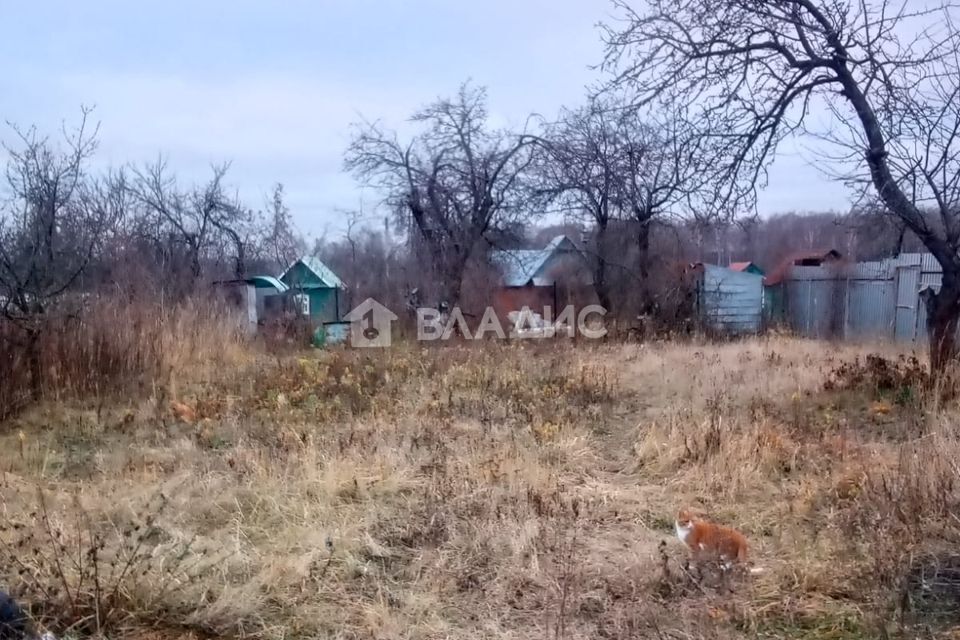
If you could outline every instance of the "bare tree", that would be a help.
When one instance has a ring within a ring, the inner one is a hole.
[[[588,105],[574,110],[565,110],[557,123],[548,127],[541,142],[547,152],[540,155],[537,163],[538,185],[535,190],[541,200],[558,204],[563,212],[575,218],[586,217],[594,226],[591,256],[594,264],[594,285],[600,304],[611,310],[610,279],[608,273],[611,267],[608,234],[610,223],[620,217],[618,202],[621,176],[622,141],[616,115],[593,100]]]
[[[655,223],[670,224],[672,220],[691,218],[711,219],[719,215],[726,219],[734,213],[734,208],[714,206],[714,200],[702,197],[709,184],[705,138],[685,135],[680,122],[663,117],[658,121],[652,114],[640,112],[610,98],[595,98],[581,109],[565,111],[557,124],[548,127],[543,143],[548,152],[538,162],[541,194],[560,204],[566,212],[587,217],[594,225],[594,279],[601,304],[611,309],[609,273],[611,268],[629,268],[637,279],[642,307],[652,305],[652,293],[649,287],[650,229]],[[609,229],[612,222],[627,223],[618,226],[633,229],[637,262],[630,267],[610,254],[619,253],[609,241]]]
[[[274,262],[278,268],[285,268],[292,264],[304,251],[303,241],[295,229],[289,209],[285,202],[283,184],[277,183],[274,188],[273,193],[266,212],[265,231],[263,240],[267,257]]]
[[[393,246],[386,224],[382,230],[366,225],[361,213],[355,212],[343,212],[347,218],[346,233],[337,240],[317,239],[312,252],[338,274],[345,284],[347,298],[345,305],[355,305],[367,298],[373,298],[391,308],[401,309],[404,304],[403,292],[412,285],[407,276],[408,272],[416,273],[423,270],[411,262],[411,257],[403,245]]]
[[[489,128],[486,90],[463,84],[454,99],[440,99],[415,114],[411,120],[422,129],[407,142],[402,142],[395,132],[384,131],[377,123],[359,126],[346,155],[346,167],[361,179],[384,192],[386,201],[396,212],[400,221],[425,251],[441,287],[440,300],[452,306],[458,303],[465,269],[486,236],[498,226],[520,213],[518,184],[532,157],[530,141],[526,136]]]
[[[744,177],[760,183],[780,143],[789,136],[802,133],[838,145],[837,159],[855,147],[855,167],[847,176],[866,178],[887,211],[918,237],[943,267],[942,287],[928,302],[932,368],[939,371],[956,353],[955,336],[960,318],[960,195],[958,154],[960,65],[957,60],[960,39],[953,25],[951,4],[905,1],[897,5],[885,0],[649,0],[641,13],[624,0],[614,0],[622,21],[606,27],[606,68],[614,73],[611,85],[631,92],[637,105],[666,102],[685,106],[692,112],[691,124],[729,150],[721,172],[729,181]]]
[[[110,181],[94,179],[86,174],[87,162],[97,147],[97,128],[89,125],[89,110],[84,109],[79,127],[71,132],[64,127],[62,147],[39,134],[35,128],[24,130],[14,127],[19,145],[7,148],[8,160],[6,175],[8,197],[0,206],[0,316],[20,329],[28,354],[33,384],[37,385],[41,379],[40,344],[47,318],[62,307],[64,295],[77,288],[95,260],[105,234],[123,213],[124,202],[115,192]]]
[[[752,202],[753,191],[738,180],[731,181],[722,197],[716,199],[713,164],[722,156],[722,149],[711,148],[710,139],[689,129],[682,119],[664,118],[659,120],[639,121],[631,125],[635,132],[623,149],[623,181],[619,201],[627,219],[634,223],[637,249],[637,271],[639,278],[639,295],[642,313],[652,313],[655,302],[650,283],[650,244],[652,228],[657,223],[667,225],[682,220],[691,220],[701,224],[727,223],[737,215],[737,207]],[[623,127],[632,127],[628,121]]]
[[[223,182],[229,165],[225,164],[213,168],[213,176],[206,184],[183,190],[163,159],[142,169],[134,169],[135,180],[131,186],[132,192],[142,208],[141,233],[150,239],[166,257],[167,264],[183,261],[188,265],[189,271],[181,293],[191,292],[202,274],[205,261],[218,262],[228,253],[233,264],[233,274],[239,278],[245,277],[247,252],[253,223],[252,213],[241,205],[236,198],[227,195]]]

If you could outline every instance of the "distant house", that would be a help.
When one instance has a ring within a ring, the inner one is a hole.
[[[573,299],[592,294],[593,277],[589,262],[568,237],[561,235],[556,237],[543,249],[499,250],[490,255],[491,264],[501,273],[500,285],[494,295],[494,306],[498,314],[504,316],[512,311],[520,311],[524,306],[541,315],[548,306],[556,313]]]
[[[786,297],[784,284],[794,267],[817,267],[840,262],[843,254],[833,248],[794,253],[783,259],[770,275],[764,277],[763,281],[764,289],[764,308],[765,318],[768,323],[776,324],[783,323],[786,318]]]
[[[767,286],[772,286],[780,284],[789,274],[793,267],[798,266],[819,266],[840,260],[842,256],[839,252],[833,249],[827,250],[805,251],[791,254],[781,261],[778,265],[769,275],[765,277],[764,284]]]
[[[244,330],[255,333],[258,326],[292,314],[308,316],[313,329],[313,344],[335,342],[344,335],[346,325],[342,324],[341,293],[343,285],[339,278],[317,258],[307,256],[298,260],[285,270],[281,276],[257,275],[241,279],[218,281],[213,283],[223,300],[236,312],[236,320]]]
[[[343,284],[339,277],[319,259],[313,256],[304,256],[288,267],[279,278],[280,283],[287,287],[288,293],[292,297],[296,309],[304,315],[308,315],[315,325],[339,321],[342,317],[341,302]]]
[[[753,262],[749,261],[742,262],[734,262],[729,265],[729,269],[736,272],[747,273],[764,276],[765,274],[762,268],[761,268]]]

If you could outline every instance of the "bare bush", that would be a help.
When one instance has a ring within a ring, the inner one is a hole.
[[[98,522],[76,499],[66,508],[53,508],[42,490],[37,495],[35,510],[25,515],[7,515],[0,523],[0,554],[5,570],[4,582],[19,596],[32,603],[32,615],[46,628],[67,635],[82,634],[100,637],[161,620],[179,608],[182,613],[197,584],[222,562],[224,553],[196,546],[193,540],[174,540],[160,522],[169,504],[163,493],[150,500],[125,522]]]
[[[46,326],[52,316],[61,322],[78,301],[66,299],[65,294],[81,283],[98,254],[108,230],[122,214],[122,198],[111,185],[92,180],[87,174],[87,162],[96,148],[96,127],[91,130],[88,121],[89,111],[85,110],[79,126],[73,133],[64,129],[64,145],[61,149],[34,129],[17,132],[20,148],[8,148],[7,183],[10,198],[0,209],[0,320],[3,324],[3,339],[16,345],[26,355],[21,365],[28,369],[36,391],[42,374],[41,341],[47,338]]]

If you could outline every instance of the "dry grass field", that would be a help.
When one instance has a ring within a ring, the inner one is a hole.
[[[924,386],[922,367],[883,350],[774,337],[722,344],[564,345],[530,343],[315,351],[275,356],[231,342],[206,353],[191,347],[170,360],[160,381],[142,385],[139,393],[52,398],[7,420],[0,432],[0,567],[3,583],[32,606],[33,614],[60,634],[147,638],[198,637],[436,639],[818,638],[947,637],[960,621],[960,561],[950,554],[960,540],[960,404]],[[682,568],[686,553],[673,534],[673,514],[686,504],[746,533],[759,574],[736,579],[732,595],[693,580]]]

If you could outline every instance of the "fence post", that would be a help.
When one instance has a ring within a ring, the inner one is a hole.
[[[844,281],[845,286],[844,303],[844,316],[842,328],[842,332],[840,338],[844,340],[849,339],[850,335],[850,276],[848,273]]]
[[[918,309],[917,310],[920,270],[919,266],[897,266],[896,271],[897,291],[895,313],[895,339],[899,341],[916,341],[917,335]]]

